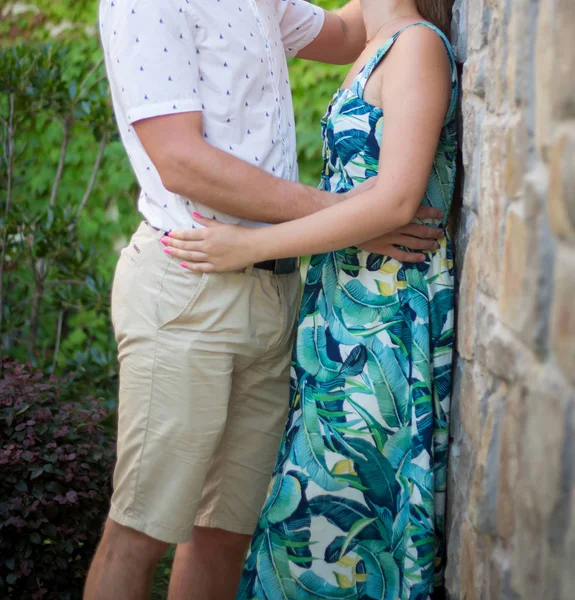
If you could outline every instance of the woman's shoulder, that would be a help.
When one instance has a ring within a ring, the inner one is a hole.
[[[427,22],[416,22],[405,27],[395,34],[393,44],[388,53],[387,63],[391,66],[393,62],[395,67],[404,68],[434,64],[438,66],[441,65],[446,74],[450,74],[454,65],[453,52],[449,40],[438,28]]]
[[[445,53],[446,49],[450,55],[453,51],[447,36],[436,26],[426,21],[417,21],[399,30],[394,36],[395,43],[394,46],[401,47],[408,47],[414,50],[423,51],[440,52]]]

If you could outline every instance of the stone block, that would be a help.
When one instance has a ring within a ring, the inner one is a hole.
[[[546,156],[552,130],[552,93],[556,76],[556,67],[557,59],[554,46],[554,8],[555,0],[540,0],[539,5],[539,10],[535,43],[535,92],[536,96],[534,100],[535,116],[535,133],[536,145],[542,156]]]
[[[493,16],[490,27],[487,51],[487,61],[486,70],[488,74],[488,82],[486,86],[486,103],[489,112],[495,114],[503,114],[507,108],[504,103],[506,86],[506,73],[505,66],[507,62],[506,57],[507,46],[505,42],[505,37],[506,29],[499,14]]]
[[[493,543],[488,559],[488,563],[485,572],[485,580],[482,587],[483,593],[482,597],[491,600],[497,600],[501,599],[504,579],[506,572],[506,565],[504,557],[497,546]]]
[[[524,321],[523,317],[526,288],[526,278],[533,275],[529,263],[529,233],[522,214],[519,209],[512,208],[508,211],[506,220],[503,253],[503,260],[499,299],[499,307],[502,318],[505,322],[516,330],[521,328]]]
[[[507,131],[506,136],[505,167],[505,194],[510,198],[516,198],[520,193],[523,186],[527,163],[529,143],[527,128],[524,119],[518,118],[512,123]]]
[[[554,80],[552,89],[553,93],[553,113],[556,119],[575,119],[575,95],[573,86],[575,79],[575,8],[572,0],[557,0],[554,36],[553,40],[555,60],[553,67]]]
[[[474,94],[480,98],[485,98],[486,76],[486,54],[475,54],[467,60],[464,65],[462,83],[466,93]]]
[[[453,16],[451,30],[451,39],[457,62],[464,63],[467,58],[467,0],[455,0],[452,11]]]
[[[478,563],[477,556],[478,539],[470,524],[466,522],[462,525],[461,536],[460,576],[461,600],[477,600],[475,584],[476,572]]]
[[[522,401],[522,416],[520,420],[520,432],[518,454],[517,507],[522,530],[531,531],[534,536],[539,532],[547,530],[550,518],[562,493],[562,461],[569,399],[565,391],[564,383],[551,366],[546,367],[533,364],[530,369],[531,376],[524,381],[527,391]]]
[[[496,119],[491,119],[485,125],[481,164],[481,193],[478,210],[481,239],[480,251],[482,258],[480,263],[479,278],[480,289],[494,298],[497,294],[500,269],[503,218],[506,200],[504,195],[502,170],[501,166],[503,162],[503,149],[505,141],[505,124]]]
[[[568,380],[575,385],[575,250],[563,246],[558,252],[555,267],[555,277],[551,315],[551,342],[555,360]]]
[[[572,600],[575,587],[575,492],[575,484],[570,489],[570,510],[564,549],[561,555],[561,572],[560,585],[561,591],[560,600]]]
[[[508,103],[510,107],[519,106],[521,99],[521,89],[524,82],[524,75],[525,63],[524,58],[525,48],[528,38],[525,34],[526,20],[526,11],[522,11],[514,10],[514,0],[507,0],[506,5],[506,12],[509,16],[507,29],[508,33],[508,38],[507,42],[508,48],[506,65],[502,65],[507,68],[507,91]]]
[[[473,451],[477,450],[479,446],[479,430],[478,425],[481,421],[481,416],[476,384],[473,371],[474,365],[466,361],[458,361],[457,367],[454,372],[453,394],[456,399],[458,420],[453,419],[452,429],[453,435],[455,427],[461,427],[463,433],[469,438]],[[461,440],[461,434],[456,437]]]
[[[544,559],[546,551],[546,545],[543,539],[542,529],[535,533],[523,527],[518,527],[516,536],[514,541],[511,559],[510,588],[507,595],[516,600],[536,600],[553,599],[557,598],[544,588]]]
[[[549,291],[553,285],[553,264],[555,252],[555,243],[547,222],[543,209],[547,196],[547,170],[542,162],[525,177],[524,191],[521,202],[511,204],[506,222],[499,293],[499,309],[502,322],[508,327],[533,351],[542,359],[546,356],[548,349],[548,339]]]
[[[561,239],[575,243],[575,127],[563,128],[552,146],[550,154],[550,170],[548,216],[552,231]]]
[[[470,243],[474,236],[474,231],[478,223],[477,215],[471,210],[464,206],[461,210],[457,224],[457,228],[453,234],[453,238],[455,246],[455,256],[456,282],[460,282],[462,278],[463,263]]]
[[[471,489],[468,508],[470,521],[478,533],[485,535],[495,535],[496,531],[497,513],[498,485],[499,480],[498,471],[502,419],[505,397],[508,387],[503,383],[488,400],[488,412],[482,431],[481,439]]]
[[[485,352],[485,364],[487,369],[493,376],[509,382],[514,382],[524,377],[529,368],[531,356],[528,350],[519,339],[515,336],[502,324],[492,330],[491,334],[487,339],[487,343],[483,345]]]
[[[482,187],[481,178],[483,127],[485,112],[481,103],[469,101],[465,103],[462,113],[463,124],[462,129],[463,133],[461,147],[464,172],[463,206],[468,208],[477,213],[479,204],[479,200],[482,194]]]
[[[511,540],[516,525],[515,512],[515,488],[518,472],[519,448],[518,443],[520,436],[520,430],[522,402],[525,391],[520,384],[516,384],[510,388],[505,404],[505,415],[503,419],[499,452],[499,474],[496,527],[498,536],[502,539],[507,541]]]
[[[476,308],[476,331],[478,332],[475,343],[476,361],[482,373],[488,373],[493,378],[500,379],[505,381],[512,382],[523,376],[531,359],[531,354],[520,339],[501,322],[497,303],[479,293]]]
[[[482,0],[472,0],[467,2],[467,27],[468,53],[474,52],[482,49],[486,45],[491,22],[491,8]]]
[[[457,348],[460,356],[468,360],[473,358],[475,345],[476,333],[475,325],[476,319],[476,303],[478,272],[478,265],[480,258],[478,250],[478,245],[476,236],[473,233],[468,243],[463,260],[463,269],[460,277],[458,302],[457,329]]]

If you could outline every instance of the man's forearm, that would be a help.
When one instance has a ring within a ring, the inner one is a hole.
[[[271,223],[279,223],[303,217],[334,204],[341,198],[333,194],[311,187],[281,179],[212,146],[204,143],[201,152],[183,152],[179,158],[172,157],[171,164],[159,168],[165,186],[169,191],[202,203],[213,209],[241,218]]]
[[[351,0],[336,13],[342,21],[344,30],[348,38],[350,47],[354,48],[356,58],[362,52],[365,47],[366,39],[366,35],[365,24],[363,18],[363,13],[360,4],[360,0]]]
[[[364,22],[359,0],[352,0],[337,12],[325,11],[324,23],[321,31],[315,39],[298,53],[297,57],[332,64],[348,64],[354,62],[365,48],[366,35]]]

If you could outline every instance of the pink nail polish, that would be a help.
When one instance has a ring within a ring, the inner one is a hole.
[[[172,249],[171,247],[168,247],[164,248],[164,253],[169,254],[171,254],[173,250]]]
[[[165,238],[161,238],[160,241],[161,243],[165,245],[166,243],[167,245],[167,240]]]
[[[171,231],[167,233],[167,236],[171,238],[172,236],[173,238],[173,234]]]
[[[184,268],[187,268],[187,265],[186,264],[182,262],[181,264],[180,262],[180,266]]]
[[[193,217],[197,218],[201,218],[202,217],[199,213],[195,212],[192,213]]]

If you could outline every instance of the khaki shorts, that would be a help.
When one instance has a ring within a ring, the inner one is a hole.
[[[222,274],[197,275],[179,266],[178,261],[165,254],[160,239],[162,235],[143,222],[122,254],[116,270],[112,295],[112,317],[119,349],[120,373],[118,455],[110,517],[117,522],[169,543],[188,542],[194,525],[226,529],[235,533],[252,534],[266,493],[287,414],[289,390],[289,370],[300,286],[300,272],[282,276],[258,269]]]

